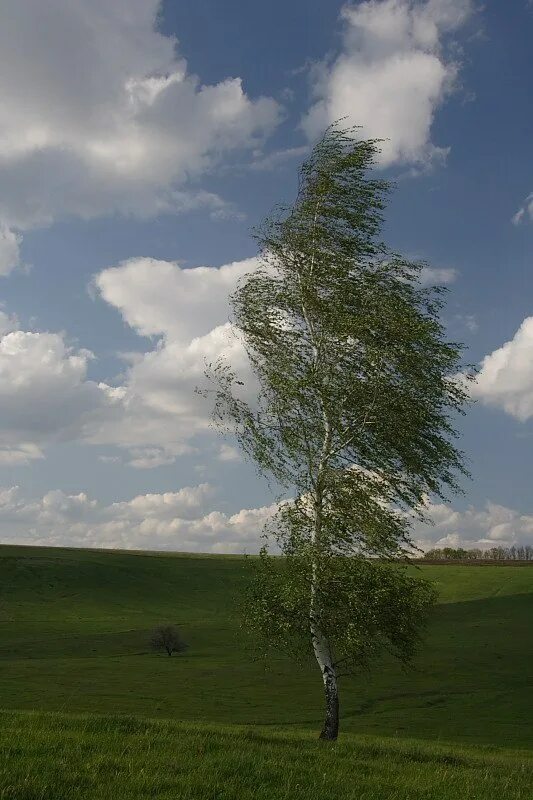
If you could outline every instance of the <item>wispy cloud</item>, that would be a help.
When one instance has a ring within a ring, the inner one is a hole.
[[[517,226],[526,221],[533,221],[533,192],[526,197],[526,198],[523,204],[516,212],[511,219],[512,223]]]

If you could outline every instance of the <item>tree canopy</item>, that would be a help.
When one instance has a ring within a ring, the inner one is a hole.
[[[453,417],[462,411],[468,395],[464,380],[458,378],[462,346],[448,341],[440,317],[444,288],[421,286],[422,263],[409,261],[390,251],[381,240],[382,214],[390,185],[376,177],[373,169],[379,142],[358,139],[356,130],[331,126],[300,170],[298,194],[292,207],[278,209],[256,233],[262,265],[243,279],[232,297],[233,324],[247,352],[257,384],[256,402],[248,405],[238,393],[238,379],[230,364],[220,361],[208,370],[215,385],[215,420],[231,429],[261,472],[274,478],[289,495],[269,529],[286,561],[274,565],[264,548],[249,610],[250,620],[274,642],[304,641],[319,663],[325,686],[328,712],[323,737],[336,738],[335,707],[340,665],[360,666],[385,647],[406,660],[411,655],[422,619],[433,598],[430,587],[384,560],[399,559],[411,549],[410,527],[414,515],[423,518],[426,497],[459,490],[458,477],[466,472],[456,441]]]

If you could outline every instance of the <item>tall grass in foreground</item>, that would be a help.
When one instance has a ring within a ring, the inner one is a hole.
[[[177,800],[385,800],[530,800],[533,781],[533,757],[525,752],[426,744],[415,740],[388,740],[378,737],[345,735],[336,745],[320,743],[311,733],[222,727],[147,720],[140,718],[36,713],[2,712],[0,716],[0,800],[142,800],[153,798]]]

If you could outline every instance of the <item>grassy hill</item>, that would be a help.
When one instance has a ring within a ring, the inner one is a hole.
[[[109,794],[69,794],[69,787],[42,790],[47,773],[34,767],[54,746],[64,767],[83,750],[87,755],[83,769],[100,769],[103,775],[126,752],[123,768],[136,762],[149,733],[154,761],[145,767],[147,776],[161,763],[187,763],[192,771],[198,739],[227,743],[228,763],[214,757],[217,767],[229,775],[238,762],[247,774],[256,762],[281,786],[269,761],[282,758],[281,752],[302,751],[298,771],[308,759],[326,776],[328,754],[313,740],[323,717],[320,678],[314,664],[299,668],[280,658],[269,669],[252,659],[248,641],[240,631],[236,602],[247,569],[243,558],[235,557],[36,548],[0,547],[0,703],[4,743],[17,752],[0,767],[0,798],[121,797],[252,797],[244,783],[234,794],[200,793],[148,794],[132,783],[124,796],[111,791],[112,780],[103,781]],[[342,733],[347,734],[338,746],[343,766],[352,773],[355,764],[367,763],[359,778],[364,789],[366,775],[404,788],[391,798],[530,797],[519,788],[529,762],[522,752],[508,753],[506,765],[495,766],[499,780],[517,781],[512,793],[481,794],[482,775],[502,757],[490,748],[499,747],[527,750],[533,744],[531,667],[533,652],[533,570],[527,567],[425,566],[419,568],[437,584],[440,595],[425,645],[412,671],[404,672],[394,664],[342,683]],[[190,647],[186,654],[171,658],[149,652],[147,641],[151,627],[166,622],[177,623]],[[457,776],[457,791],[471,782],[473,794],[428,794],[442,769]],[[321,797],[389,797],[383,794],[335,794],[342,775],[332,770]],[[8,782],[31,751],[34,786]],[[389,773],[380,764],[380,749],[394,748]],[[260,725],[262,733],[255,736],[226,726]],[[92,751],[99,725],[110,732],[100,737],[102,751]],[[427,793],[416,793],[412,779],[417,770]],[[309,797],[294,792],[265,795],[272,797]],[[260,734],[270,743],[260,758]],[[33,711],[60,713],[48,717],[24,712]],[[105,715],[101,718],[68,716],[85,713]],[[77,774],[89,787],[94,777]],[[468,747],[484,748],[472,755]]]
[[[319,676],[314,665],[299,669],[280,659],[267,671],[263,663],[255,662],[240,629],[235,603],[247,570],[242,558],[15,547],[0,547],[0,708],[129,714],[231,724],[292,725],[317,728],[322,718],[322,696]],[[342,682],[343,729],[355,732],[527,746],[532,744],[533,693],[531,689],[533,572],[530,568],[423,566],[421,570],[438,584],[440,597],[425,647],[409,673],[392,664],[374,674]],[[178,623],[191,647],[185,655],[170,659],[150,652],[146,642],[152,626],[166,622]]]

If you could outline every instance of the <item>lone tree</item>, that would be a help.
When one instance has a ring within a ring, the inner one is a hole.
[[[331,126],[301,168],[298,195],[292,208],[282,208],[256,232],[262,266],[243,278],[232,298],[234,325],[243,342],[257,383],[257,400],[252,406],[243,401],[232,366],[222,360],[210,365],[206,373],[214,383],[214,419],[225,429],[235,432],[243,449],[263,474],[273,477],[293,499],[284,502],[267,530],[285,558],[273,558],[264,545],[246,605],[249,622],[271,645],[300,654],[315,654],[325,688],[326,714],[321,739],[337,739],[339,724],[338,677],[370,665],[376,656],[387,650],[406,662],[412,657],[426,615],[435,597],[432,587],[397,561],[411,550],[410,528],[413,518],[425,519],[426,497],[459,490],[457,476],[466,472],[454,443],[453,413],[462,411],[468,395],[463,382],[456,379],[463,346],[447,341],[440,320],[443,287],[422,288],[418,275],[425,264],[411,262],[389,251],[379,239],[387,184],[370,174],[380,145],[377,140],[358,141],[356,130]]]
[[[170,658],[174,652],[179,653],[184,652],[187,648],[186,644],[182,639],[178,630],[174,625],[160,625],[152,633],[150,640],[150,645],[153,650],[166,652]]]

